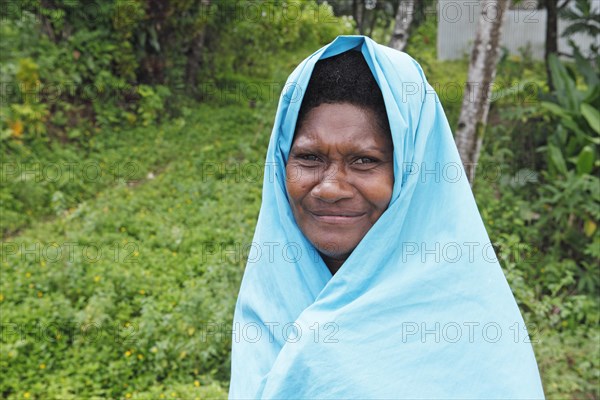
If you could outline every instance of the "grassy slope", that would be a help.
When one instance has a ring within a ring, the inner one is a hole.
[[[7,371],[0,389],[8,397],[23,398],[26,392],[38,397],[101,396],[122,396],[148,390],[155,394],[156,379],[168,382],[189,382],[189,391],[178,396],[202,393],[192,384],[198,379],[202,387],[211,380],[207,377],[227,379],[229,335],[202,335],[210,322],[229,326],[243,267],[243,256],[238,245],[250,242],[258,210],[262,177],[257,177],[249,166],[260,168],[268,140],[274,104],[250,110],[247,106],[233,105],[222,107],[201,106],[190,115],[183,126],[169,125],[123,134],[135,136],[136,147],[165,152],[162,165],[149,168],[142,176],[154,173],[155,177],[132,185],[122,183],[107,188],[56,218],[37,223],[3,243],[1,298],[2,321],[11,323],[4,337],[9,343],[2,347],[2,370]],[[98,335],[73,330],[73,326],[94,329]],[[129,148],[121,147],[124,154],[131,155]],[[22,332],[24,340],[16,340]],[[39,323],[43,328],[32,328]]]

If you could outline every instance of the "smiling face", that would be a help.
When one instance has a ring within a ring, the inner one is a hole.
[[[334,274],[386,209],[390,201],[394,182],[393,165],[393,144],[390,136],[382,130],[376,122],[376,117],[373,111],[355,106],[349,103],[331,104],[324,103],[308,112],[294,138],[286,169],[288,195],[295,220],[304,234],[319,251],[332,273]]]

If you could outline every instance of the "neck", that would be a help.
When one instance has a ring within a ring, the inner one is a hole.
[[[321,255],[325,263],[332,274],[333,276],[339,270],[345,261],[347,257],[340,258],[330,257],[326,255],[322,254]]]

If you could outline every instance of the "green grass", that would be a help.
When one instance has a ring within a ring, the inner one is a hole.
[[[108,186],[57,216],[36,222],[3,243],[1,298],[0,306],[4,330],[1,363],[3,374],[0,390],[7,398],[77,398],[93,396],[156,398],[162,392],[183,397],[223,395],[227,393],[208,385],[213,381],[228,382],[230,337],[224,332],[231,322],[236,296],[243,270],[243,245],[251,241],[260,203],[262,177],[254,173],[263,164],[274,112],[274,103],[265,103],[252,110],[244,105],[199,106],[182,122],[171,122],[159,127],[123,132],[113,148],[96,154],[110,163],[114,160],[140,160],[139,174],[141,181],[128,184],[123,182]],[[216,325],[223,332],[205,334]]]

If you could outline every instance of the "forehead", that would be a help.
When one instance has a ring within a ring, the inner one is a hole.
[[[377,116],[373,110],[356,106],[348,103],[339,104],[323,104],[310,110],[304,119],[294,138],[294,146],[328,143],[334,144],[361,145],[367,146],[375,145],[391,147],[391,137],[377,124]]]

